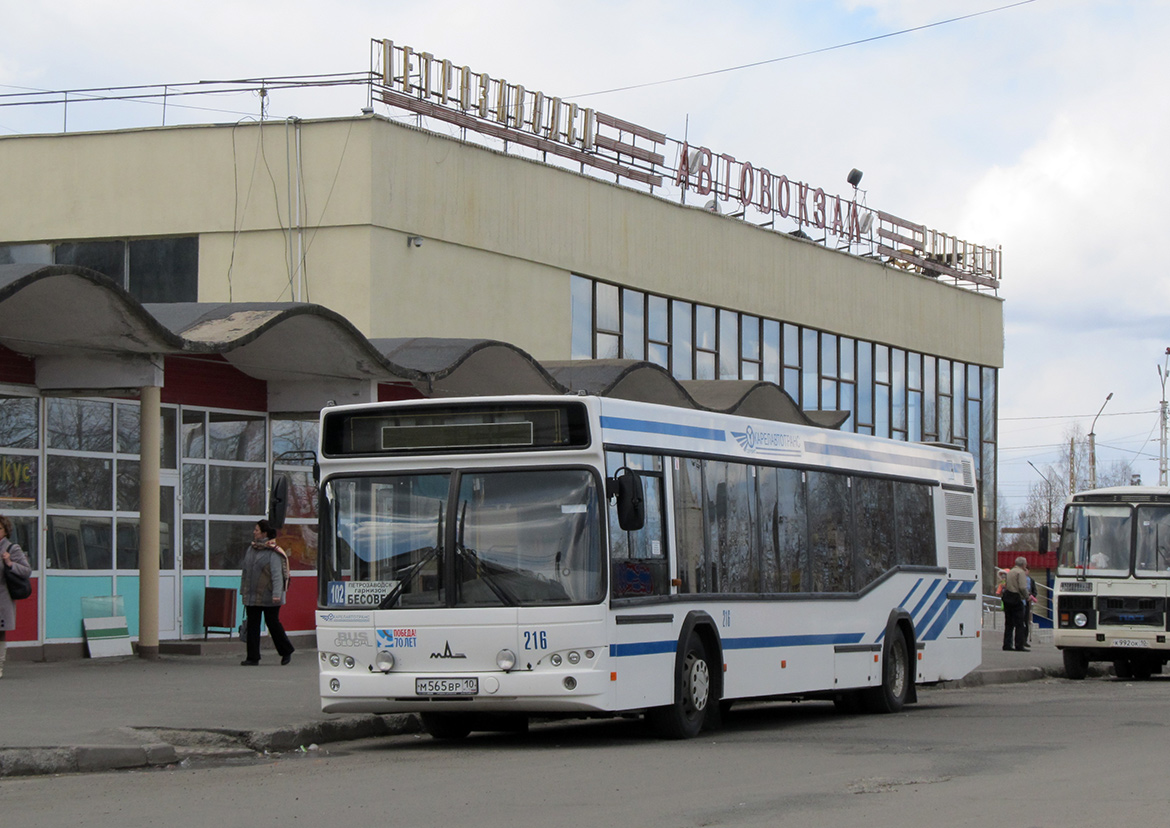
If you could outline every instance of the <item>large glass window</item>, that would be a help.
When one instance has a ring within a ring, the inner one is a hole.
[[[1058,553],[1058,570],[1063,574],[1085,574],[1091,576],[1124,577],[1129,574],[1132,537],[1132,514],[1129,505],[1073,504],[1066,508]]]
[[[837,473],[809,471],[807,475],[808,491],[809,536],[812,588],[813,592],[850,592],[854,590],[852,559],[853,540],[852,535],[852,512],[848,477]]]
[[[600,540],[602,512],[594,477],[587,469],[542,470],[530,471],[445,473],[336,479],[327,485],[331,542],[323,547],[319,571],[322,603],[335,606],[362,605],[428,607],[452,605],[515,606],[597,602],[603,597],[604,574]],[[457,486],[455,503],[449,510],[451,485]]]
[[[181,425],[183,514],[184,518],[183,559],[186,569],[238,569],[250,537],[252,525],[267,512],[266,421],[262,416],[230,412],[207,411],[184,408]],[[283,446],[288,446],[296,436],[292,430],[282,431]]]
[[[621,339],[622,343],[622,358],[629,359],[642,360],[646,358],[645,335],[645,319],[646,307],[645,296],[642,292],[626,289],[621,291],[622,317]]]
[[[712,559],[712,591],[719,592],[746,593],[759,591],[759,559],[757,547],[754,482],[753,469],[745,464],[716,461],[706,461],[704,467],[706,505],[704,509],[706,535],[706,546]]]
[[[895,565],[894,484],[891,480],[857,477],[853,479],[856,526],[855,582],[860,587],[870,583]]]
[[[841,430],[911,441],[938,441],[963,446],[975,457],[975,471],[984,499],[984,518],[995,516],[995,369],[960,362],[758,316],[611,285],[574,275],[572,279],[573,358],[625,356],[644,359],[668,368],[677,379],[762,379],[780,385],[802,409],[836,409],[848,413]]]
[[[661,457],[655,455],[627,454],[608,452],[607,457],[607,475],[612,477],[623,467],[634,470],[639,476],[644,500],[645,520],[642,528],[634,531],[622,530],[618,520],[616,502],[608,509],[611,570],[611,594],[615,597],[626,597],[669,594],[671,580],[665,535],[664,488]]]
[[[74,265],[96,271],[106,276],[142,303],[198,302],[198,237],[189,236],[132,240],[120,239],[28,245],[0,245],[0,263],[36,263]]]
[[[1138,505],[1137,510],[1135,557],[1135,576],[1140,577],[1154,577],[1165,578],[1170,577],[1170,507],[1163,505]]]
[[[807,514],[803,476],[800,470],[765,467],[759,469],[757,484],[759,507],[761,562],[761,592],[799,592],[809,588],[809,581],[805,576],[808,566]]]

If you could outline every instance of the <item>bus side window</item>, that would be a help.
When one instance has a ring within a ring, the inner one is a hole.
[[[614,597],[626,597],[670,594],[670,572],[664,533],[663,502],[663,482],[660,458],[643,455],[623,455],[611,452],[606,456],[610,473],[624,465],[637,469],[642,484],[645,512],[644,526],[638,531],[624,531],[619,527],[615,503],[610,503],[608,511],[609,518],[612,585],[611,590]]]

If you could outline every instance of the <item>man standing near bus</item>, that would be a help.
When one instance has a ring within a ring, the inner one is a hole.
[[[1016,558],[1014,567],[1008,572],[1002,594],[1005,618],[1003,650],[1027,651],[1026,603],[1029,597],[1028,575],[1026,558],[1021,556]]]

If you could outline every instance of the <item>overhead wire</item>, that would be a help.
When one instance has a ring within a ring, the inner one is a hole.
[[[563,100],[570,100],[646,88],[734,72],[823,53],[882,40],[970,19],[1030,4],[1037,0],[1019,0],[1018,2],[905,29],[873,36],[835,45],[729,67],[660,80],[567,96]]]

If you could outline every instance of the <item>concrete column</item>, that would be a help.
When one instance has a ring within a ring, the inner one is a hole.
[[[161,412],[161,388],[157,386],[143,386],[140,392],[141,412],[140,483],[139,580],[139,631],[138,654],[144,659],[157,659],[159,654],[160,496]]]

